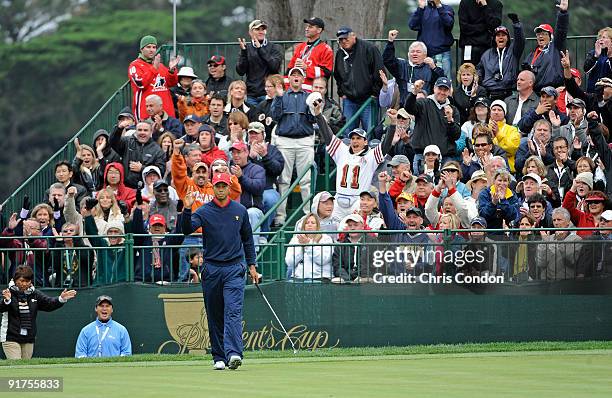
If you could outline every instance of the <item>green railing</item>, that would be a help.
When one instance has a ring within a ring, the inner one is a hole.
[[[305,244],[291,242],[291,238],[297,234],[318,234],[322,231],[282,231],[265,245],[260,245],[259,250],[275,251],[277,262],[258,262],[260,271],[266,280],[285,280],[287,272],[285,259],[292,260],[291,253],[286,258],[287,250],[312,248],[327,251],[325,279],[339,278],[334,282],[345,283],[377,282],[375,274],[391,276],[430,274],[436,276],[453,275],[458,272],[473,275],[488,275],[503,277],[503,281],[508,283],[543,282],[552,280],[590,278],[612,274],[612,263],[599,255],[611,244],[606,240],[595,240],[588,236],[576,241],[542,240],[539,235],[543,230],[553,235],[561,231],[586,232],[586,228],[573,228],[551,229],[513,229],[418,231],[430,238],[427,242],[415,244],[397,238],[406,235],[406,230],[350,231],[359,235],[359,240],[354,243],[337,241]],[[58,287],[65,286],[84,287],[105,285],[123,282],[165,283],[178,283],[176,276],[180,267],[174,255],[161,253],[163,258],[169,259],[160,270],[156,271],[151,267],[136,275],[136,252],[144,258],[143,251],[150,251],[154,246],[133,244],[136,238],[146,235],[125,234],[123,243],[117,246],[28,248],[33,254],[35,273],[44,275],[41,287]],[[0,281],[5,284],[10,278],[8,265],[15,252],[23,253],[23,248],[5,248],[14,237],[0,237],[0,256],[4,256],[5,269],[0,275]],[[357,258],[362,258],[356,267],[350,267],[342,257],[332,262],[331,254],[348,246],[361,248]],[[512,260],[523,243],[527,249],[524,253],[527,261],[521,276],[515,272]],[[66,254],[79,259],[71,278],[67,278],[65,263]],[[202,250],[196,245],[155,246],[159,250],[177,252],[181,248],[192,247]],[[491,239],[476,241],[469,236],[469,232],[481,232]],[[532,232],[532,240],[518,241],[518,233],[526,231]],[[479,262],[481,270],[467,266],[480,256],[488,260]],[[290,280],[294,282],[310,282],[308,278],[296,278],[294,273]],[[323,231],[333,237],[348,232],[338,231]],[[57,237],[43,237],[51,247]],[[494,250],[496,256],[489,258],[484,250]],[[303,263],[301,267],[314,268],[314,264]],[[109,259],[119,258],[121,267]],[[486,254],[468,253],[479,249]],[[603,227],[588,230],[606,231]],[[88,236],[88,238],[101,238],[101,236]],[[361,277],[355,281],[355,275]]]
[[[27,194],[35,204],[43,201],[44,194],[51,184],[56,181],[54,174],[54,165],[61,160],[67,160],[72,161],[75,154],[74,144],[73,143],[75,138],[79,138],[80,142],[84,144],[92,144],[93,137],[95,132],[100,129],[106,129],[110,134],[114,125],[116,124],[116,116],[124,106],[131,106],[131,89],[128,81],[119,88],[81,129],[61,148],[33,173],[24,183],[11,194],[3,204],[7,214],[17,211],[21,208],[22,197]]]

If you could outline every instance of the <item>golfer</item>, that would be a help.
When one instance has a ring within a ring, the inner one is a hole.
[[[225,173],[215,173],[212,178],[214,199],[197,209],[194,214],[190,214],[194,197],[191,193],[185,196],[182,221],[184,234],[189,235],[200,227],[202,228],[204,255],[203,269],[201,276],[204,299],[208,320],[209,333],[215,370],[223,370],[226,366],[230,369],[237,369],[242,363],[243,342],[242,337],[242,313],[245,279],[248,264],[251,277],[254,283],[258,283],[258,274],[256,268],[256,254],[247,209],[239,203],[229,199],[230,175]]]

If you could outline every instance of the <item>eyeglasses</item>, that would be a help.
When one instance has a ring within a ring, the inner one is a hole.
[[[239,123],[228,121],[228,125],[238,125]]]
[[[397,118],[399,120],[408,120],[408,119],[398,115]]]
[[[568,147],[566,146],[557,146],[552,148],[554,149],[552,150],[567,150]]]
[[[222,65],[212,64],[208,64],[208,68],[215,68],[220,66]]]
[[[486,143],[480,143],[478,144],[474,144],[474,147],[484,147],[490,144]]]
[[[533,204],[529,205],[529,208],[534,209],[543,209],[544,207],[543,205],[539,204]]]
[[[340,42],[347,41],[349,40],[348,37],[346,38],[338,38],[339,43]]]

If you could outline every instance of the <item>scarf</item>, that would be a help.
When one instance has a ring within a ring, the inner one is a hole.
[[[523,241],[518,245],[517,253],[514,262],[513,270],[513,274],[516,275],[527,271],[528,259],[528,244],[526,243],[527,239],[523,237],[519,237],[519,241]]]
[[[433,102],[437,107],[440,111],[441,110],[446,106],[450,106],[450,102],[447,97],[444,103],[439,103],[435,98],[435,94],[432,94],[427,97],[427,98],[433,101]]]
[[[152,238],[153,245],[152,254],[152,263],[153,267],[158,269],[161,268],[162,264],[161,254],[160,243],[163,238],[155,237],[157,238]]]
[[[24,291],[20,291],[14,284],[10,288],[12,295],[16,298],[18,305],[19,312],[20,328],[28,330],[32,330],[33,324],[31,314],[28,304],[28,297],[34,290],[34,285]]]

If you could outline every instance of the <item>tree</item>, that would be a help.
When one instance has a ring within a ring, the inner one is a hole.
[[[352,27],[359,37],[383,37],[383,28],[387,11],[389,0],[323,0],[306,1],[300,0],[257,0],[256,7],[256,17],[265,21],[269,24],[268,33],[272,40],[294,40],[304,38],[304,28],[303,19],[315,16],[321,17],[326,23],[327,39],[335,39],[335,32],[340,26],[348,25]]]

